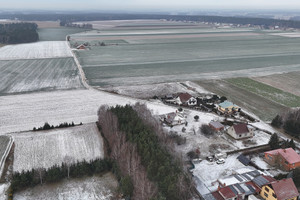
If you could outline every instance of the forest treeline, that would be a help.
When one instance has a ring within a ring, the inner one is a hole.
[[[12,175],[12,179],[10,191],[13,192],[45,183],[57,182],[65,178],[69,178],[70,177],[75,178],[84,176],[88,175],[91,176],[95,174],[98,174],[110,171],[112,168],[113,164],[110,160],[106,159],[98,159],[90,161],[89,162],[85,161],[73,163],[71,158],[66,158],[66,162],[62,163],[61,166],[54,166],[48,169],[39,168],[37,169],[32,169],[31,171],[27,171],[17,172]]]
[[[33,23],[10,23],[6,24],[0,24],[0,43],[6,44],[10,44],[25,43],[34,42],[38,41],[39,37],[37,31],[37,24]]]
[[[101,128],[101,131],[109,147],[107,154],[112,159],[118,164],[120,172],[124,177],[127,177],[127,185],[132,185],[133,189],[131,193],[126,195],[132,199],[171,200],[183,200],[191,198],[193,186],[189,176],[184,172],[182,162],[171,152],[175,152],[172,148],[173,141],[169,140],[167,136],[156,119],[152,117],[151,113],[145,105],[137,104],[133,106],[128,105],[124,106],[109,107],[103,106],[99,108],[98,115],[99,119],[98,122]]]
[[[56,21],[58,20],[64,23],[71,23],[77,21],[84,21],[107,20],[123,20],[146,19],[162,19],[180,21],[188,21],[218,23],[227,23],[247,25],[247,24],[258,25],[262,26],[266,28],[272,26],[279,26],[285,28],[300,28],[300,21],[292,20],[285,20],[266,18],[240,17],[217,16],[197,15],[177,15],[149,14],[115,14],[93,13],[79,13],[77,14],[25,14],[4,14],[0,15],[1,18],[12,19],[18,18],[20,20],[32,21],[36,20],[45,21],[51,20],[52,21]]]
[[[299,108],[297,109],[291,109],[279,115],[278,115],[273,119],[271,124],[276,127],[278,128],[282,128],[286,131],[285,132],[295,137],[300,138],[300,110]]]

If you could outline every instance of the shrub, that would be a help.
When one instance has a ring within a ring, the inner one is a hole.
[[[210,136],[214,134],[213,128],[212,130],[211,127],[209,125],[203,124],[200,129],[203,134],[207,136]]]

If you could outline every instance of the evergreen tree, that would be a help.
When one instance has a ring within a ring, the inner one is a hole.
[[[275,133],[271,136],[271,137],[268,144],[269,144],[270,148],[272,149],[276,149],[280,148],[279,139],[278,135]]]
[[[271,125],[278,128],[281,127],[282,123],[282,117],[278,115],[276,115],[276,117],[272,120]]]

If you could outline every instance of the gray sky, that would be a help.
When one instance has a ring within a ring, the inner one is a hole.
[[[1,0],[1,8],[31,9],[48,9],[46,10],[54,9],[67,10],[65,9],[78,10],[92,9],[97,10],[137,10],[141,9],[145,10],[153,9],[162,10],[185,9],[220,9],[224,8],[225,9],[300,9],[300,0],[12,0],[4,1],[6,0]]]

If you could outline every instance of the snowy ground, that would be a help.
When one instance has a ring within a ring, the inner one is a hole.
[[[79,179],[65,180],[59,183],[55,184],[47,184],[42,186],[38,186],[21,191],[14,194],[14,199],[17,200],[33,200],[31,199],[40,200],[46,200],[44,199],[51,200],[108,200],[113,199],[114,194],[116,189],[117,189],[118,183],[114,176],[110,172],[100,177],[97,176],[81,178]]]
[[[270,135],[262,131],[256,130],[255,132],[255,136],[252,138],[240,140],[236,140],[229,136],[226,132],[220,133],[216,133],[212,136],[208,137],[201,133],[200,128],[203,124],[208,124],[212,120],[221,121],[224,119],[216,114],[210,113],[206,113],[194,111],[187,111],[187,119],[188,124],[187,126],[183,125],[174,126],[173,128],[165,127],[168,131],[176,132],[181,136],[186,138],[186,144],[181,145],[177,146],[177,150],[185,154],[190,151],[199,148],[201,154],[200,156],[201,158],[221,152],[226,152],[239,149],[243,149],[267,144],[270,138]],[[195,122],[194,116],[199,115],[199,120]],[[182,127],[186,127],[186,131],[182,132]],[[267,124],[264,124],[264,128],[267,129],[268,128]],[[261,121],[258,125],[263,125]]]
[[[0,97],[0,108],[1,112],[0,121],[0,134],[21,131],[30,130],[34,127],[40,127],[46,122],[55,125],[65,122],[85,123],[97,121],[97,111],[100,106],[105,104],[112,106],[119,104],[121,105],[130,104],[134,104],[138,101],[131,98],[119,96],[96,90],[69,90],[67,91],[41,92],[37,93],[18,95],[4,96]],[[148,108],[152,109],[154,114],[162,114],[174,111],[174,107],[167,106],[157,102],[147,103]]]
[[[7,200],[7,196],[6,192],[9,186],[9,184],[5,184],[7,183],[3,184],[0,184],[0,200]]]
[[[0,60],[6,60],[25,59],[35,59],[46,58],[67,57],[72,57],[72,54],[67,42],[63,41],[47,41],[45,42],[38,42],[25,44],[9,45],[0,48]]]
[[[217,188],[215,188],[217,184],[214,184],[218,179],[226,177],[231,175],[237,170],[245,167],[242,163],[237,160],[238,155],[240,154],[235,154],[227,157],[224,164],[220,164],[220,165],[216,164],[216,162],[211,162],[211,163],[205,160],[204,160],[198,164],[195,165],[195,169],[193,170],[193,174],[199,178],[210,190],[214,190]]]
[[[80,126],[43,131],[16,133],[12,134],[15,141],[14,159],[13,170],[18,172],[39,168],[39,167],[46,168],[56,165],[60,165],[64,161],[64,157],[68,156],[72,157],[74,162],[84,160],[88,161],[94,159],[104,157],[103,146],[103,141],[101,136],[95,123]]]
[[[258,155],[254,155],[252,156],[251,157],[251,161],[255,163],[256,165],[262,169],[269,169],[274,167],[271,166],[262,159],[264,158]]]
[[[187,81],[182,84],[180,82],[168,83],[164,83],[145,85],[128,86],[124,86],[112,87],[104,88],[104,90],[117,93],[119,94],[142,99],[152,98],[153,96],[157,96],[161,97],[170,94],[183,93],[187,92],[192,95],[198,96],[198,94],[201,94],[206,93],[204,94],[210,93],[199,85],[189,81]]]

